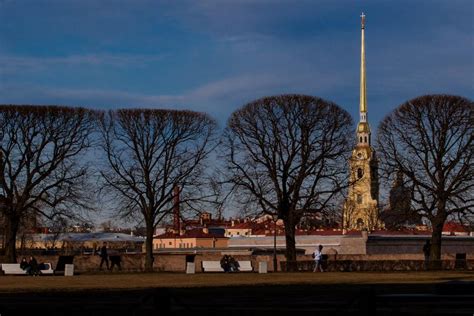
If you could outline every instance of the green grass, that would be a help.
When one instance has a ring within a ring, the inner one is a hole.
[[[87,275],[79,275],[71,277],[57,276],[42,276],[38,277],[24,276],[0,276],[0,292],[6,293],[25,292],[58,291],[107,290],[134,289],[172,287],[178,287],[182,288],[193,287],[242,286],[267,285],[313,284],[318,285],[351,284],[411,284],[436,283],[454,280],[474,281],[474,272],[437,271],[435,272],[400,272],[388,273],[362,272],[306,273],[278,273],[274,274],[240,273],[231,274],[215,273],[202,273],[191,275],[172,273],[119,273]]]

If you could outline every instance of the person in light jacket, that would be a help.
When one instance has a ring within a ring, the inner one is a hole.
[[[315,263],[315,267],[313,271],[314,272],[318,271],[319,268],[320,272],[324,272],[322,265],[322,252],[323,246],[321,245],[319,245],[317,249],[314,251],[313,256]]]

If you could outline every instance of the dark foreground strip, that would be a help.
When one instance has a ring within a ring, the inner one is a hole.
[[[474,284],[470,282],[449,282],[437,285],[429,284],[406,285],[402,284],[352,285],[308,285],[235,287],[197,288],[168,288],[137,290],[84,291],[62,292],[0,294],[0,316],[21,315],[47,316],[63,315],[196,315],[200,314],[225,316],[240,315],[340,315],[474,315]]]

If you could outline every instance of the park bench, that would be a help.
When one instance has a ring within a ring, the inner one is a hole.
[[[253,271],[253,267],[252,266],[251,261],[238,261],[240,268],[239,266],[239,271],[244,272],[251,272]]]
[[[202,261],[202,268],[203,272],[224,272],[224,270],[221,266],[220,261]]]
[[[202,261],[202,268],[203,272],[224,272],[224,270],[221,266],[219,261]],[[239,271],[242,272],[252,272],[253,268],[251,264],[251,261],[238,261],[239,265]]]
[[[1,264],[1,268],[6,276],[8,274],[19,275],[26,275],[27,273],[26,271],[20,268],[20,264],[18,263],[4,263],[6,264]],[[40,268],[40,273],[43,274],[51,274],[51,275],[55,272],[53,271],[51,263],[42,263],[37,266]]]

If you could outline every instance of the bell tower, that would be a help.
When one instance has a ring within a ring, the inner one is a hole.
[[[370,127],[368,122],[366,86],[365,45],[365,16],[362,12],[361,19],[361,47],[360,90],[360,100],[359,104],[360,118],[356,131],[356,145],[349,160],[350,175],[348,195],[344,204],[343,215],[343,228],[347,230],[367,230],[371,231],[383,226],[379,219],[378,208],[379,183],[378,180],[378,163],[375,151],[371,146],[371,134]]]

